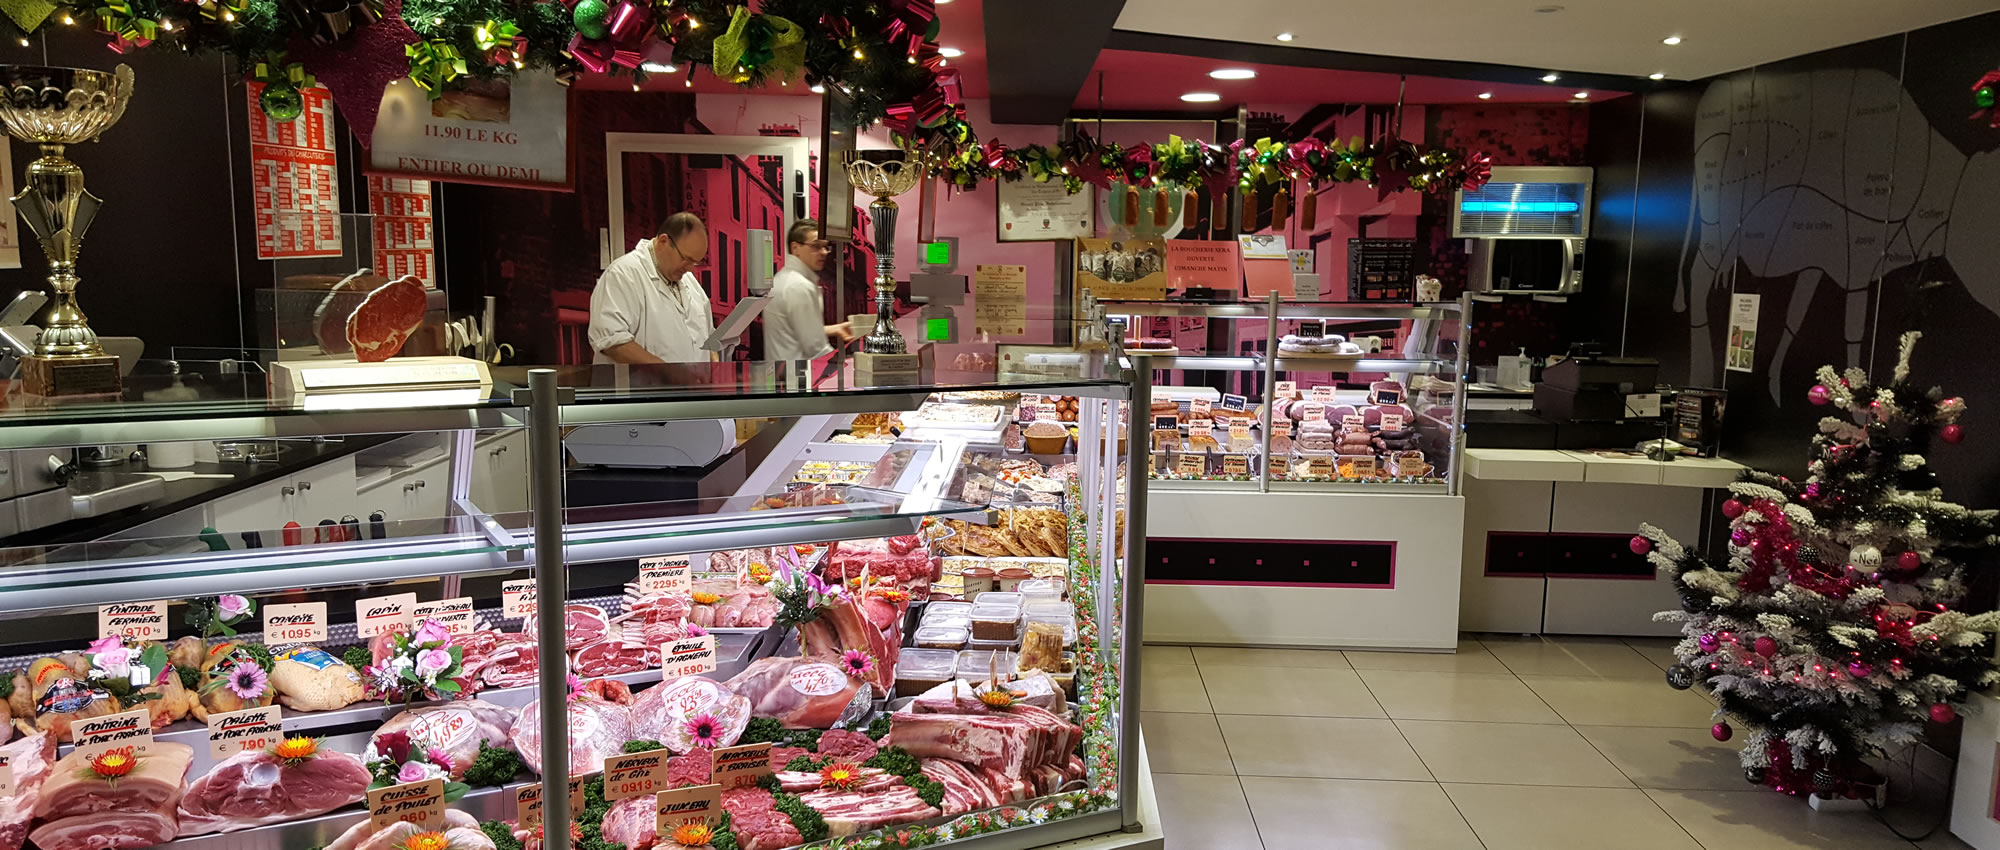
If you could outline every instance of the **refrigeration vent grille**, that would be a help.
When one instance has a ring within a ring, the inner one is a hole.
[[[1588,213],[1588,185],[1580,183],[1539,183],[1489,183],[1480,189],[1462,191],[1455,215],[1457,222],[1456,233],[1461,236],[1584,236]]]

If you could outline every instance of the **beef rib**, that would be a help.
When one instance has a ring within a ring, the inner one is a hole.
[[[346,324],[346,338],[359,362],[380,362],[389,359],[399,352],[406,341],[422,325],[428,306],[428,293],[420,279],[412,275],[388,282],[368,293],[348,317]]]

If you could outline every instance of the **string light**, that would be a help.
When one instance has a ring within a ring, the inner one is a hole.
[[[233,22],[237,19],[232,11],[225,9],[223,13],[223,17],[226,22]]]
[[[687,17],[690,29],[699,29],[701,25],[699,20],[691,16]]]
[[[859,47],[856,47],[853,51],[853,57],[857,60],[865,60],[865,55]]]
[[[444,23],[444,19],[441,16],[433,18],[433,25],[441,25]]]
[[[160,28],[165,31],[171,31],[173,27],[172,21],[168,19],[162,19],[160,23]]]
[[[74,25],[75,21],[73,17],[66,13],[61,21],[65,25]]]
[[[24,38],[19,39],[20,45],[23,47],[28,47],[32,44],[28,38],[22,37]]]

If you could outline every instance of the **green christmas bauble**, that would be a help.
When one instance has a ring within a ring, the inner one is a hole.
[[[573,9],[572,19],[577,31],[587,39],[601,39],[608,33],[606,20],[611,7],[603,0],[580,0]]]
[[[279,122],[291,122],[303,114],[303,99],[301,93],[290,83],[281,81],[267,84],[261,93],[259,99],[260,109],[270,118]]]
[[[1975,92],[1975,102],[1981,108],[1992,108],[1996,102],[1996,94],[1993,88],[1989,87],[1982,87]]]

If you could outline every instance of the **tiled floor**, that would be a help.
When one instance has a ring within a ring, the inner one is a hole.
[[[1143,654],[1142,719],[1169,850],[1908,850],[1961,850],[1966,846],[1943,832],[1917,846],[1903,840],[1865,813],[1820,815],[1799,801],[1745,783],[1734,746],[1715,742],[1708,731],[1714,705],[1699,692],[1675,692],[1663,682],[1663,666],[1672,662],[1671,641],[1468,636],[1453,654],[1146,646]],[[1913,835],[1929,825],[1936,811],[1903,811],[1897,825]]]

